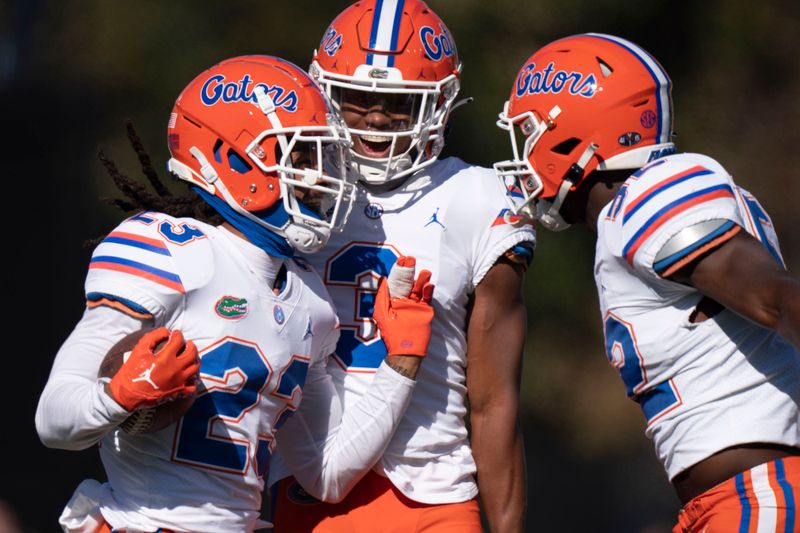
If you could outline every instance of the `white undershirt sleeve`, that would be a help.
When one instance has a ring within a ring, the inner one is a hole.
[[[352,488],[373,466],[383,454],[410,401],[415,381],[402,376],[383,362],[364,396],[343,414],[334,384],[323,363],[310,368],[299,409],[278,432],[277,437],[281,455],[298,481],[306,491],[321,500],[334,503],[341,501]]]
[[[57,353],[48,380],[40,397],[35,418],[36,428],[42,442],[47,447],[74,450],[86,449],[99,441],[105,433],[123,421],[130,414],[104,391],[104,381],[98,380],[98,370],[103,359],[116,342],[128,334],[141,329],[143,325],[142,321],[108,307],[102,306],[84,310],[84,315]]]

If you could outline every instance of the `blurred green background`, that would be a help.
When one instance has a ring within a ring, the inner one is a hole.
[[[249,53],[272,53],[306,66],[328,23],[348,2],[326,0],[195,2],[186,1],[4,0],[0,3],[0,84],[3,133],[3,183],[6,188],[5,297],[10,326],[6,333],[5,419],[0,460],[0,499],[10,507],[23,531],[57,531],[56,518],[80,479],[103,476],[96,450],[68,452],[44,449],[35,434],[32,415],[55,352],[84,310],[82,283],[90,253],[82,242],[106,233],[123,217],[98,202],[98,197],[116,193],[95,155],[100,144],[127,173],[138,176],[139,166],[124,137],[124,119],[132,118],[159,169],[166,160],[165,127],[176,94],[198,73],[226,57]],[[701,152],[719,159],[739,183],[759,197],[773,217],[789,268],[800,269],[800,236],[793,225],[798,221],[800,153],[800,4],[795,0],[622,1],[618,0],[456,1],[432,0],[428,3],[444,20],[454,35],[464,67],[461,96],[474,96],[474,103],[456,110],[445,152],[485,166],[508,157],[507,137],[493,125],[519,67],[536,48],[562,36],[589,31],[617,34],[641,45],[658,58],[673,78],[678,149]],[[523,425],[527,447],[529,531],[662,533],[670,529],[679,506],[645,436],[642,416],[605,360],[592,271],[593,240],[581,227],[557,235],[541,231],[537,255],[526,281],[529,327],[523,386]]]

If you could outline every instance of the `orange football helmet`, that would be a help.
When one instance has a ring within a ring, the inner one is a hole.
[[[583,34],[560,39],[543,47],[526,60],[517,76],[509,98],[499,116],[497,126],[509,132],[514,158],[494,165],[514,214],[523,214],[536,219],[550,229],[559,230],[569,226],[558,213],[565,197],[595,170],[636,169],[655,159],[674,152],[672,120],[671,80],[659,63],[639,46],[618,37],[600,34]]]
[[[215,65],[198,76],[181,92],[173,108],[168,125],[168,141],[171,157],[167,167],[179,178],[222,200],[238,214],[283,237],[296,249],[307,252],[319,249],[326,243],[331,231],[343,228],[352,202],[354,186],[338,177],[344,176],[349,142],[346,130],[318,85],[300,67],[276,57],[251,55],[232,58]],[[336,178],[323,171],[323,160],[339,173]]]
[[[309,72],[324,87],[337,109],[341,109],[345,95],[355,90],[355,98],[379,95],[402,101],[412,118],[391,130],[349,129],[353,136],[368,136],[372,141],[388,145],[388,156],[370,157],[351,151],[353,168],[358,177],[368,183],[382,183],[407,176],[434,162],[443,147],[445,126],[452,106],[459,89],[460,63],[453,38],[441,19],[422,0],[362,0],[345,9],[328,27],[314,56]],[[409,147],[398,151],[398,139],[409,138]]]

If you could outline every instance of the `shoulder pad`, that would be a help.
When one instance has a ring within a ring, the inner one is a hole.
[[[647,270],[652,269],[658,272],[674,269],[697,246],[711,246],[704,238],[713,235],[730,237],[727,221],[732,225],[740,223],[734,184],[729,174],[713,159],[697,154],[679,154],[660,159],[634,173],[625,183],[611,205],[607,219],[617,222],[621,230],[620,255],[631,265],[638,264]],[[704,230],[712,231],[685,246],[680,246]],[[715,220],[726,221],[716,225],[699,224]]]
[[[94,250],[90,264],[86,284],[87,293],[98,292],[128,300],[144,307],[155,315],[170,307],[170,302],[180,299],[189,291],[205,284],[213,274],[213,255],[205,234],[199,223],[191,219],[178,219],[159,213],[144,212],[128,219],[115,228]]]

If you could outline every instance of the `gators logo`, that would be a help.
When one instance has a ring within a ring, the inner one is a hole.
[[[233,81],[227,80],[224,74],[216,74],[205,81],[201,89],[201,100],[205,106],[213,106],[220,102],[224,103],[243,102],[257,103],[256,88],[260,86],[268,96],[272,98],[274,105],[287,111],[293,113],[298,110],[298,94],[293,90],[288,91],[283,87],[276,85],[271,86],[264,83],[253,83],[252,77],[248,74],[244,74],[240,80]]]
[[[215,305],[215,311],[219,317],[229,320],[238,320],[244,317],[248,311],[248,303],[246,299],[229,296],[223,296]]]
[[[369,77],[373,79],[387,79],[389,74],[387,70],[377,68],[373,68],[368,74]]]
[[[423,26],[419,32],[419,38],[422,43],[426,53],[429,58],[435,61],[439,61],[444,57],[451,57],[456,54],[456,50],[453,41],[444,25],[440,24],[438,35],[435,29],[428,26]]]
[[[535,63],[527,64],[518,76],[515,87],[516,96],[521,98],[526,95],[543,94],[559,94],[565,91],[574,96],[580,96],[586,98],[593,98],[598,91],[598,83],[593,73],[587,73],[558,69],[552,61],[541,70]]]
[[[329,56],[334,56],[342,45],[343,37],[341,33],[340,35],[334,27],[330,27],[324,36],[320,46],[327,54]]]

